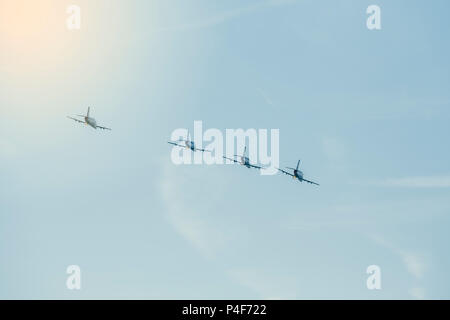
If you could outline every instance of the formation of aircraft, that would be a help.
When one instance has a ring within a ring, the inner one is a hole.
[[[99,128],[102,129],[107,130],[111,130],[113,129],[97,125],[96,120],[92,117],[90,117],[90,107],[88,107],[87,114],[85,115],[75,115],[82,118],[83,118],[84,121],[68,116],[67,116],[68,118],[80,123],[82,123],[90,126],[95,129]]]
[[[182,148],[186,148],[189,149],[194,152],[196,151],[207,152],[211,152],[211,151],[205,149],[197,148],[196,149],[194,141],[190,140],[189,136],[189,132],[188,130],[186,139],[180,139],[174,142],[170,141],[168,143]],[[184,142],[184,144],[179,144],[179,142]]]
[[[233,157],[238,158],[241,160],[232,159],[224,156],[223,158],[234,162],[234,163],[238,163],[248,168],[251,168],[262,169],[262,167],[251,164],[249,158],[245,155],[246,153],[246,149],[247,147],[245,145],[244,151],[242,156],[236,155]]]
[[[194,152],[198,151],[203,152],[210,152],[212,151],[201,148],[196,148],[195,143],[189,137],[189,130],[187,133],[186,139],[180,139],[177,141],[168,141],[168,143],[181,148],[186,148]],[[251,164],[248,156],[246,156],[247,146],[245,146],[244,151],[242,155],[234,155],[234,158],[229,158],[224,156],[223,158],[239,164],[248,168],[253,168],[261,170],[263,167]],[[113,130],[110,128],[97,125],[96,120],[90,116],[90,108],[89,106],[86,115],[75,115],[82,118],[83,120],[68,116],[67,117],[77,122],[85,124],[90,126],[95,129],[99,128],[106,130]],[[316,182],[304,179],[303,172],[299,170],[300,160],[298,160],[296,168],[286,167],[288,169],[292,170],[292,173],[279,168],[276,168],[282,173],[291,176],[292,178],[302,182],[304,181],[311,184],[320,185]]]
[[[297,166],[296,168],[286,167],[288,169],[293,170],[293,173],[288,172],[284,170],[278,168],[279,171],[296,179],[301,182],[304,181],[311,184],[318,185],[320,185],[317,183],[303,178],[303,173],[300,169],[299,171],[300,160],[298,160]]]
[[[234,159],[223,156],[224,159],[229,160],[235,163],[237,163],[248,168],[254,168],[259,170],[264,169],[263,167],[251,164],[248,156],[246,156],[247,146],[245,146],[244,151],[242,155],[234,155]],[[296,179],[301,182],[305,182],[319,186],[316,182],[305,179],[301,170],[299,170],[300,161],[299,159],[296,168],[286,167],[288,169],[293,170],[292,173],[279,168],[277,168],[280,172],[290,176],[294,179]],[[169,141],[168,143],[178,147],[185,148],[189,149],[194,152],[198,151],[205,152],[211,152],[211,151],[203,149],[196,148],[194,142],[189,139],[189,130],[186,139],[181,139],[175,142]],[[180,144],[176,142],[184,142],[184,144]]]

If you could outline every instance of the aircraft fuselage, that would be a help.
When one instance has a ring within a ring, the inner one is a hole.
[[[97,127],[96,120],[94,118],[88,117],[86,115],[85,120],[86,124],[90,126],[95,129],[97,129]]]
[[[241,157],[240,164],[246,166],[247,168],[251,168],[249,158],[247,157]]]
[[[185,141],[186,147],[186,148],[192,150],[190,151],[195,151],[195,143],[192,141]]]
[[[295,178],[301,181],[303,180],[303,175],[302,171],[298,170],[294,170],[294,180]]]

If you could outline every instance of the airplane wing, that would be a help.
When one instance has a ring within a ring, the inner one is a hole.
[[[234,162],[237,163],[238,163],[238,161],[234,159],[233,159],[223,156],[223,158]]]
[[[111,130],[113,129],[105,127],[99,126],[98,125],[95,127],[100,128],[106,130]]]
[[[85,123],[85,122],[75,118],[68,116],[67,115],[68,118],[80,123]]]
[[[294,177],[294,175],[288,172],[278,168],[279,171],[287,175]]]
[[[319,184],[312,181],[306,180],[307,179],[303,179],[301,180],[311,184],[318,185],[319,187]]]
[[[264,169],[262,167],[250,164],[249,165],[249,166],[257,169]]]
[[[204,149],[195,148],[195,151],[209,152],[213,152],[212,151]]]
[[[178,143],[171,142],[167,142],[170,144],[180,147],[185,147],[185,146],[177,144]]]

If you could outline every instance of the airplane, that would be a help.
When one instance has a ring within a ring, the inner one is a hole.
[[[278,168],[279,171],[287,175],[291,176],[295,179],[297,179],[301,182],[304,181],[311,184],[319,185],[318,183],[308,180],[304,179],[303,176],[303,172],[298,169],[299,168],[300,160],[298,160],[297,167],[295,168],[285,167],[292,170],[293,170],[293,174],[290,173],[284,170]]]
[[[240,158],[240,160],[233,159],[225,157],[225,155],[223,158],[240,164],[249,168],[263,169],[262,167],[250,164],[249,158],[245,156],[246,150],[246,145],[242,156],[236,155],[234,156]]]
[[[83,123],[90,126],[95,129],[99,128],[102,129],[107,130],[111,130],[113,129],[97,125],[96,121],[94,118],[90,117],[90,107],[88,107],[87,114],[85,115],[76,115],[79,117],[83,117],[84,119],[84,121],[68,116],[67,117],[77,122],[82,123]]]
[[[188,131],[186,140],[180,139],[176,142],[175,142],[173,142],[169,141],[168,143],[182,148],[186,148],[194,152],[196,151],[207,152],[211,152],[211,151],[203,149],[197,148],[195,147],[195,143],[189,139],[189,129]],[[184,142],[184,146],[183,144],[178,144],[177,142],[182,142]]]

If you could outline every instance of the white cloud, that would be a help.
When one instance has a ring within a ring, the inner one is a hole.
[[[415,177],[393,178],[387,179],[376,184],[381,185],[379,186],[398,187],[423,188],[446,188],[450,187],[450,176],[423,176],[419,177]]]
[[[166,207],[164,211],[165,218],[171,224],[175,231],[185,238],[194,248],[207,258],[211,258],[221,247],[225,240],[225,236],[214,222],[209,217],[208,207],[212,207],[215,201],[212,197],[205,197],[204,202],[192,194],[196,192],[200,193],[201,190],[194,190],[191,188],[192,180],[196,178],[193,174],[191,165],[185,167],[187,173],[182,176],[175,174],[180,168],[173,165],[169,162],[164,165],[163,175],[160,183],[160,187],[162,194],[162,198]],[[208,185],[209,181],[205,181],[199,185]],[[221,181],[219,178],[213,181]],[[209,174],[208,179],[212,178]]]
[[[400,253],[408,271],[414,276],[419,279],[423,277],[424,272],[425,268],[425,264],[424,262],[418,255],[406,252],[400,251]]]
[[[272,273],[262,271],[256,268],[236,268],[228,271],[228,275],[234,280],[253,291],[260,296],[261,299],[279,300],[288,299],[297,299],[297,290],[295,281],[291,277],[281,276],[274,277]]]
[[[372,235],[368,237],[378,244],[385,247],[389,249],[396,254],[401,258],[408,272],[413,276],[418,279],[422,278],[426,269],[426,264],[423,258],[419,254],[404,250],[396,246],[389,242],[384,238],[380,236],[376,235]]]
[[[415,299],[421,300],[425,299],[425,292],[423,288],[416,287],[409,290],[409,294]]]
[[[273,102],[272,101],[267,95],[261,88],[257,88],[258,91],[264,100],[267,104],[273,106]]]
[[[206,28],[215,26],[221,24],[245,14],[248,14],[265,7],[274,6],[281,6],[290,5],[298,1],[296,0],[268,0],[262,2],[256,3],[248,6],[235,9],[215,15],[211,17],[205,19],[169,27],[160,28],[156,31],[180,31],[198,29]]]

